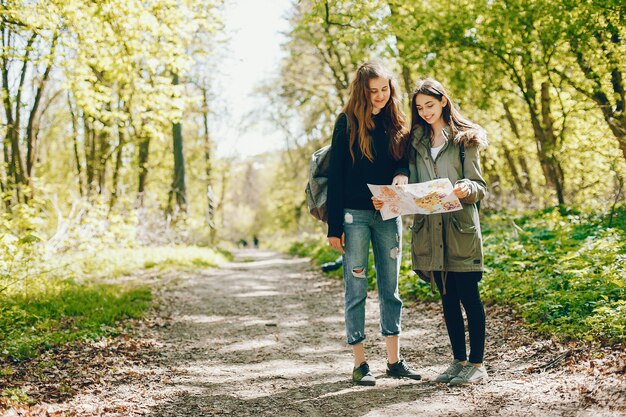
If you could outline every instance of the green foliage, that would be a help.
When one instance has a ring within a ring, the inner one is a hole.
[[[314,263],[320,265],[327,262],[335,261],[341,254],[331,247],[328,244],[326,239],[320,239],[309,238],[292,242],[288,249],[288,253],[293,256],[310,257]]]
[[[420,279],[412,269],[411,260],[411,248],[410,244],[411,240],[411,236],[410,231],[405,231],[403,241],[403,258],[401,264],[401,268],[399,280],[399,289],[401,297],[408,299],[414,299],[432,301],[439,299],[439,294],[435,288],[435,292],[432,291],[430,284]]]
[[[214,267],[232,255],[207,248],[188,246],[169,246],[165,247],[118,248],[72,254],[45,260],[40,257],[17,257],[10,268],[14,273],[22,274],[10,280],[0,277],[0,283],[4,291],[0,293],[0,362],[7,358],[18,360],[32,357],[43,350],[68,342],[91,339],[118,333],[125,319],[141,317],[150,304],[152,298],[151,288],[145,285],[134,285],[116,282],[115,278],[143,269],[165,269],[171,267],[195,269]],[[39,271],[39,273],[26,276],[24,271]],[[42,249],[38,249],[39,256],[45,253]]]
[[[0,391],[0,397],[6,398],[10,403],[33,405],[38,401],[28,395],[29,387],[17,387],[15,388],[8,388]]]
[[[293,242],[289,248],[288,253],[294,256],[306,257],[310,257],[313,264],[319,267],[323,264],[329,262],[334,262],[340,259],[341,255],[339,252],[329,246],[326,240],[312,239]],[[376,289],[376,277],[373,258],[373,254],[370,247],[370,253],[368,258],[367,277],[369,290]],[[338,279],[343,279],[343,267],[332,271],[324,272],[327,276]]]
[[[42,287],[38,290],[20,294],[7,299],[3,299],[0,305],[0,359],[20,360],[32,357],[41,351],[64,343],[78,340],[93,339],[106,335],[117,334],[119,321],[128,318],[140,318],[152,299],[150,289],[144,286],[134,287],[126,287],[109,284],[78,284],[69,280]]]
[[[363,4],[354,0],[340,0],[328,3],[300,2],[294,6],[281,72],[267,91],[273,110],[287,120],[297,118],[302,124],[301,132],[285,131],[285,137],[298,138],[295,148],[287,152],[290,158],[302,161],[311,153],[308,145],[318,145],[328,138],[336,116],[346,102],[348,84],[357,66],[370,58],[383,59],[399,78],[404,104],[418,80],[433,76],[442,82],[464,115],[486,128],[491,145],[481,152],[483,171],[489,185],[489,198],[482,206],[496,208],[538,208],[562,200],[569,204],[597,204],[603,206],[619,197],[619,179],[626,175],[623,132],[624,122],[619,109],[623,88],[624,60],[618,60],[625,52],[623,16],[620,10],[594,2],[528,1],[517,0],[506,2],[457,0],[448,2],[374,1]],[[284,188],[292,188],[290,181],[302,184],[305,171],[293,163],[288,172],[277,177]],[[282,199],[280,206],[285,216],[301,208],[302,196],[300,192],[300,198]],[[316,87],[311,89],[309,71],[316,71]],[[299,230],[312,230],[300,222]],[[294,123],[278,123],[291,128]]]
[[[626,340],[626,300],[618,300],[599,307],[595,308],[591,316],[585,318],[585,326],[590,329],[587,335],[588,339],[596,337],[607,340],[621,341]]]
[[[607,343],[626,342],[626,220],[626,204],[616,207],[612,227],[607,227],[607,214],[594,211],[562,206],[520,214],[482,211],[481,215],[484,241],[486,271],[480,285],[484,302],[512,306],[528,325],[540,332],[565,338],[594,339]],[[411,269],[410,250],[410,235],[406,227],[403,242],[403,255],[399,285],[401,296],[406,299],[435,300],[440,296],[431,292],[430,285],[419,278]],[[329,249],[325,241],[311,239],[292,244],[291,255],[310,256],[315,264],[320,265],[337,253]]]
[[[308,238],[306,239],[292,242],[287,251],[291,256],[307,257],[311,258],[311,262],[317,267],[319,267],[323,264],[329,262],[334,262],[339,258],[341,254],[329,246],[326,239],[320,239]],[[324,273],[328,276],[337,279],[342,279],[342,268],[339,269]]]
[[[0,296],[12,286],[19,286],[27,276],[39,276],[46,267],[42,264],[37,265],[34,261],[45,256],[45,246],[41,234],[44,221],[38,201],[32,201],[31,205],[19,204],[12,207],[12,213],[0,213]]]
[[[482,289],[487,301],[514,305],[519,314],[532,326],[542,332],[553,332],[564,337],[594,337],[609,342],[625,340],[624,328],[626,321],[622,300],[626,299],[626,229],[618,227],[606,228],[604,217],[595,212],[588,213],[564,207],[558,207],[524,215],[516,218],[510,215],[494,215],[484,218],[484,236],[487,272],[482,284]],[[618,208],[617,218],[626,215],[626,205]]]
[[[173,246],[144,247],[129,249],[104,249],[97,252],[90,252],[72,255],[71,258],[66,258],[68,270],[72,271],[75,276],[87,276],[95,278],[109,278],[122,276],[136,270],[155,268],[162,270],[173,266],[186,268],[201,267],[215,267],[226,260],[226,256],[212,249],[193,246]]]
[[[125,319],[141,317],[149,306],[152,298],[151,288],[146,285],[134,284],[133,271],[148,269],[162,270],[172,266],[193,269],[213,267],[224,261],[231,254],[209,248],[176,244],[149,247],[139,246],[146,237],[145,223],[138,221],[137,212],[129,211],[125,216],[105,209],[104,205],[85,205],[82,216],[65,219],[59,215],[55,233],[49,238],[46,219],[51,217],[45,204],[33,200],[30,205],[14,205],[10,213],[3,213],[0,231],[0,362],[30,358],[42,351],[69,342],[92,339],[121,332]],[[116,281],[117,277],[128,275],[130,279]],[[161,228],[161,237],[168,235],[166,228]],[[180,232],[174,231],[173,236],[180,236]]]

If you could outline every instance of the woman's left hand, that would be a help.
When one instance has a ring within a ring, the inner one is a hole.
[[[408,177],[405,175],[399,174],[394,177],[391,185],[404,185],[408,184]]]
[[[454,194],[460,199],[466,197],[470,194],[470,189],[468,185],[462,182],[460,182],[455,185],[453,189]]]
[[[375,209],[379,211],[380,210],[381,210],[384,204],[384,202],[380,200],[375,197],[373,197],[371,198]]]

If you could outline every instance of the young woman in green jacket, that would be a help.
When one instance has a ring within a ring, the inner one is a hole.
[[[427,79],[420,83],[413,93],[411,101],[411,132],[408,148],[410,176],[408,182],[423,182],[446,177],[455,185],[453,191],[462,203],[462,210],[443,214],[415,215],[412,230],[412,257],[413,269],[421,276],[437,286],[442,298],[443,311],[454,359],[449,367],[437,377],[436,381],[454,386],[483,381],[487,379],[487,372],[483,364],[485,337],[485,314],[478,287],[484,268],[481,230],[477,204],[485,195],[486,183],[481,174],[479,150],[487,145],[486,134],[482,128],[461,115],[440,83],[432,79]],[[469,359],[466,352],[464,322],[461,310],[462,304],[467,316],[470,350]]]

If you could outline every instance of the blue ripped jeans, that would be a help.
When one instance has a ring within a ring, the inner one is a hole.
[[[373,250],[377,284],[380,306],[380,328],[382,336],[394,336],[400,334],[402,305],[398,289],[398,280],[401,258],[401,249],[402,223],[400,217],[383,221],[378,211],[368,210],[344,209],[344,223],[345,243],[343,259],[343,272],[345,287],[345,316],[347,343],[353,345],[362,342],[365,338],[365,307],[368,283],[367,276],[369,245],[371,240]]]

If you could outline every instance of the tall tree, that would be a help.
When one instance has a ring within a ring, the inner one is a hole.
[[[214,188],[214,162],[212,154],[212,143],[210,135],[209,122],[209,108],[210,92],[206,80],[197,85],[202,94],[202,116],[203,138],[203,142],[205,165],[206,189],[207,204],[205,217],[206,215],[207,224],[211,231],[210,236],[211,243],[215,241],[216,223],[216,198]]]
[[[469,74],[460,78],[461,82],[469,81],[478,74],[483,77],[487,76],[492,86],[489,90],[494,92],[493,85],[500,90],[496,95],[520,98],[524,104],[536,147],[536,152],[546,184],[552,188],[559,204],[565,203],[565,176],[561,165],[562,135],[565,127],[561,112],[556,112],[554,102],[560,103],[559,91],[554,89],[550,81],[549,68],[560,47],[558,27],[560,23],[551,13],[552,4],[548,2],[527,2],[519,0],[496,2],[485,0],[471,3],[461,0],[457,0],[445,7],[439,6],[447,24],[434,28],[431,42],[440,46],[438,53],[446,55],[451,59],[456,58],[463,71]],[[463,86],[458,84],[454,87],[463,90]]]
[[[571,56],[560,65],[552,67],[552,71],[564,79],[576,90],[596,104],[609,128],[617,140],[625,161],[626,159],[626,103],[624,75],[626,71],[626,64],[624,58],[626,51],[624,16],[626,12],[623,8],[611,7],[615,2],[603,0],[602,1],[584,2],[564,1],[558,11],[567,17],[566,33]]]
[[[182,125],[180,121],[175,121],[172,125],[173,148],[174,164],[173,180],[170,189],[168,203],[168,213],[174,213],[174,209],[172,203],[174,200],[180,212],[187,213],[186,179],[185,176],[185,164],[183,148],[183,144]],[[173,79],[173,85],[177,87],[180,83],[178,74],[174,74]]]
[[[47,2],[35,3],[16,0],[3,2],[0,17],[2,41],[0,56],[0,67],[5,124],[6,128],[3,143],[3,156],[6,169],[0,182],[6,197],[4,201],[8,208],[15,202],[27,201],[33,190],[31,180],[37,148],[37,125],[40,115],[42,101],[46,93],[46,88],[56,57],[57,43],[59,35],[58,17],[54,12],[42,17],[37,15],[41,6],[55,8]],[[25,193],[25,187],[29,187],[30,191]]]

